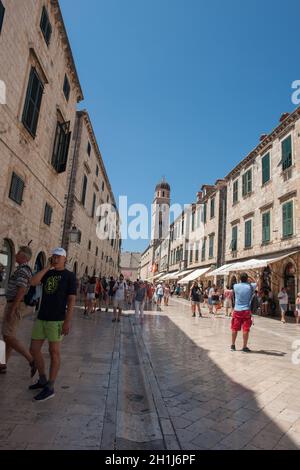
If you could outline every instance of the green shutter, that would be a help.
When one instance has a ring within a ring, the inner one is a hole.
[[[283,171],[288,168],[292,165],[292,151],[291,136],[287,137],[282,143],[282,167]]]
[[[264,156],[262,160],[262,184],[264,184],[268,181],[270,180],[270,154],[268,154]]]
[[[245,173],[242,177],[242,195],[245,196],[246,194],[246,175]]]
[[[251,247],[252,243],[252,235],[251,231],[252,227],[252,221],[250,220],[246,222],[245,223],[245,248],[247,248]]]
[[[232,236],[231,249],[232,251],[236,251],[237,249],[237,226],[236,226],[232,228]]]
[[[283,237],[287,237],[293,235],[293,205],[292,201],[289,202],[283,205]]]
[[[206,223],[207,219],[207,205],[208,204],[204,203],[204,223]]]
[[[262,214],[262,241],[263,243],[271,241],[270,240],[270,212],[269,212]]]

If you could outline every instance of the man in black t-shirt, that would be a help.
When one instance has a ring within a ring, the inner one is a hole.
[[[31,351],[39,372],[39,379],[37,383],[29,387],[30,390],[43,389],[34,399],[36,401],[43,401],[54,397],[54,385],[60,366],[60,344],[64,335],[69,334],[76,296],[76,276],[65,268],[66,258],[66,251],[62,248],[57,248],[52,251],[52,256],[49,260],[50,264],[32,278],[31,285],[37,285],[42,284],[43,291],[41,304],[38,316],[33,328],[32,335]],[[45,339],[49,341],[50,365],[49,382],[46,378],[44,360],[41,351]]]

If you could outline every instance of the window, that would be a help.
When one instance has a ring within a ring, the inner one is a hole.
[[[238,201],[238,180],[236,180],[233,184],[233,204],[237,203]]]
[[[206,240],[204,237],[202,244],[201,260],[202,261],[204,261],[206,256]]]
[[[283,141],[282,142],[282,169],[283,171],[290,167],[292,164],[292,149],[291,136],[289,136]]]
[[[243,176],[242,178],[243,184],[242,193],[244,197],[252,192],[252,169],[249,169]]]
[[[70,128],[70,121],[66,122],[58,122],[57,125],[55,138],[52,159],[52,165],[58,173],[62,173],[66,170],[69,148],[71,135]]]
[[[100,175],[99,174],[99,168],[97,164],[96,166],[96,176]]]
[[[69,101],[70,93],[70,84],[68,79],[66,75],[65,75],[64,79],[63,92],[67,101]]]
[[[44,37],[47,46],[49,46],[52,33],[52,27],[49,18],[48,13],[45,7],[43,7],[40,24],[40,27]]]
[[[269,153],[263,157],[262,160],[262,183],[263,185],[270,180],[270,155]]]
[[[193,261],[193,249],[194,248],[190,247],[190,263],[194,262]],[[178,253],[179,255],[179,250]]]
[[[262,243],[266,243],[270,241],[270,212],[267,212],[262,214]]]
[[[94,218],[95,213],[96,199],[96,195],[94,192],[93,197],[92,208],[91,217]]]
[[[107,195],[107,204],[109,201],[109,195]],[[160,214],[161,214],[161,213],[160,212]]]
[[[91,151],[91,145],[89,141],[87,147],[87,152],[90,157]]]
[[[195,213],[193,210],[192,214],[191,225],[191,231],[193,232],[195,229]]]
[[[82,193],[81,198],[81,202],[84,207],[85,204],[86,195],[87,187],[87,177],[88,176],[84,175],[83,182]]]
[[[35,68],[33,66],[30,73],[26,96],[22,119],[23,124],[32,136],[35,137],[37,128],[38,121],[42,98],[44,87]]]
[[[9,194],[9,198],[13,200],[15,202],[20,205],[22,204],[22,200],[24,188],[24,181],[18,176],[13,172],[12,176],[10,189]]]
[[[0,33],[1,33],[4,17],[5,11],[5,7],[3,5],[2,1],[0,0]]]
[[[89,239],[88,245],[88,249],[90,252],[91,248],[91,242]]]
[[[181,226],[181,230],[183,236],[184,234],[184,218],[182,218]]]
[[[288,237],[293,235],[293,202],[289,201],[282,206],[283,229],[283,237]]]
[[[102,259],[103,261],[104,257],[104,253],[102,252],[101,260]]]
[[[209,258],[213,258],[214,254],[214,235],[210,235],[209,238]]]
[[[204,203],[203,218],[204,223],[208,222],[207,221],[207,203]]]
[[[245,248],[250,248],[252,245],[252,220],[247,220],[245,223]]]
[[[210,217],[211,219],[215,217],[215,198],[213,198],[212,200],[211,198],[210,205]]]
[[[104,181],[102,184],[102,191],[104,191]]]
[[[98,256],[98,247],[96,247],[95,255]]]
[[[232,252],[238,251],[237,250],[237,242],[238,228],[239,227],[235,226],[233,227],[232,228],[232,239],[230,249],[231,247]]]
[[[46,202],[44,213],[44,223],[49,226],[51,225],[52,218],[52,214],[53,210],[51,206],[47,203]]]

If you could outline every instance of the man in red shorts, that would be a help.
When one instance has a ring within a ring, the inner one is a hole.
[[[243,328],[243,352],[251,352],[249,348],[247,347],[250,329],[252,324],[251,315],[251,307],[250,307],[253,294],[256,288],[256,283],[248,283],[248,274],[244,273],[241,276],[241,282],[234,285],[235,303],[235,307],[232,316],[231,326],[232,332],[232,341],[231,350],[234,351],[236,350],[235,344],[238,333]]]

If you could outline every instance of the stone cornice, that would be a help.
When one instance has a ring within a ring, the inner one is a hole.
[[[72,51],[68,37],[63,18],[62,14],[58,0],[51,0],[51,4],[54,14],[56,20],[58,24],[58,29],[60,33],[63,45],[65,46],[65,51],[67,60],[67,64],[69,68],[70,74],[75,85],[77,89],[77,102],[81,102],[84,98],[77,71]]]
[[[243,216],[244,221],[245,220],[254,216],[255,212],[253,211],[252,211],[248,213]]]
[[[270,202],[266,204],[265,204],[258,209],[262,212],[263,212],[267,210],[267,209],[271,209],[273,207],[274,203],[275,202]]]
[[[259,143],[257,147],[253,150],[225,177],[226,182],[235,178],[237,174],[245,167],[250,165],[255,159],[259,155],[266,152],[272,145],[275,139],[281,138],[286,134],[292,129],[295,122],[300,116],[300,106],[292,113],[278,126],[266,137]]]
[[[297,190],[294,190],[278,198],[280,202],[281,203],[282,203],[288,200],[289,199],[293,198],[297,196]]]
[[[230,223],[232,226],[236,225],[240,223],[240,218],[236,219],[230,222]]]

